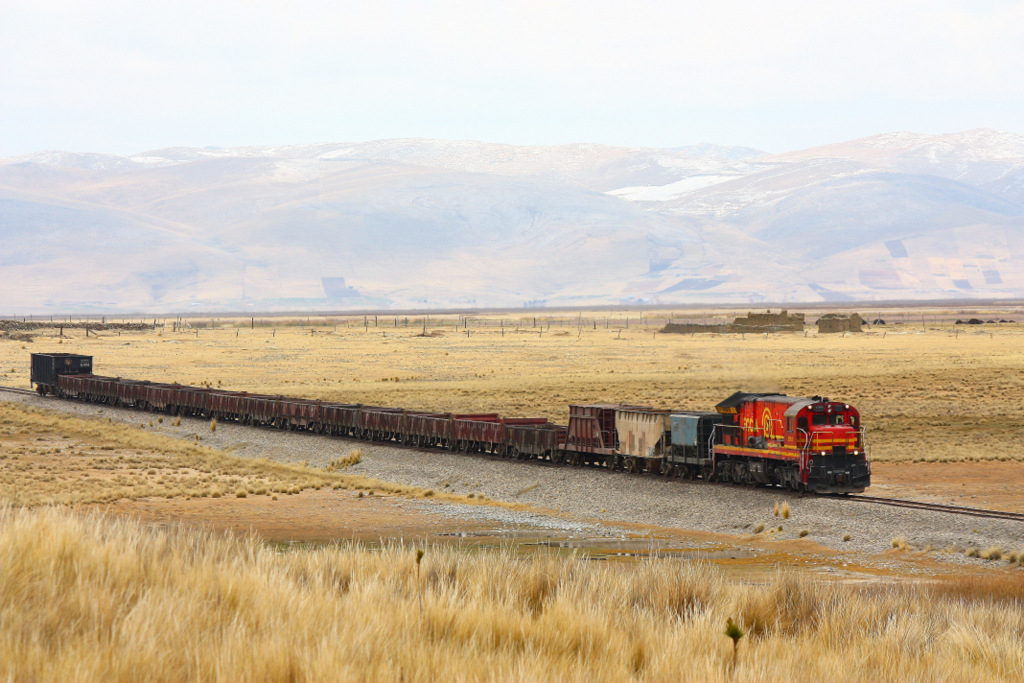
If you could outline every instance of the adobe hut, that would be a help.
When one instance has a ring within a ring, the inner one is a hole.
[[[859,314],[853,313],[846,315],[835,313],[828,313],[820,317],[817,322],[819,333],[862,332],[862,326],[863,322]]]

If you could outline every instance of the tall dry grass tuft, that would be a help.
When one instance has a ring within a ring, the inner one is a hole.
[[[996,546],[993,546],[980,553],[981,558],[987,560],[998,560],[1002,558],[1003,554],[1002,549]]]
[[[352,466],[361,462],[363,455],[362,449],[354,449],[349,451],[348,455],[343,457],[331,460],[329,464],[324,468],[329,472],[334,472],[347,469]]]
[[[596,564],[577,556],[518,556],[506,551],[465,552],[449,547],[430,547],[419,577],[409,569],[409,550],[396,544],[375,548],[344,544],[288,550],[201,530],[144,528],[133,522],[75,514],[60,508],[17,509],[0,507],[0,680],[64,681],[159,680],[402,680],[414,683],[441,680],[721,680],[727,672],[738,680],[849,681],[853,661],[857,680],[1015,680],[1024,668],[1024,618],[1011,582],[926,588],[910,584],[858,589],[781,574],[762,584],[730,583],[711,567],[664,558],[630,566]],[[747,637],[744,658],[731,668],[732,648],[722,639],[722,625],[730,616]]]
[[[1019,608],[1024,606],[1024,581],[1015,573],[988,576],[966,575],[945,579],[929,586],[932,595],[947,600],[998,604]]]

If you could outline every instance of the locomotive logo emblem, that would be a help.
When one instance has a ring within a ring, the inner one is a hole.
[[[765,438],[770,439],[775,438],[773,422],[770,410],[766,407],[763,412],[761,423],[762,431]]]

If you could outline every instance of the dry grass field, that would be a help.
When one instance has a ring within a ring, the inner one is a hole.
[[[250,320],[197,319],[175,332],[171,322],[153,332],[84,334],[76,329],[60,340],[53,329],[28,342],[0,339],[0,383],[28,386],[28,355],[35,350],[94,354],[96,373],[157,381],[212,385],[228,389],[440,411],[484,412],[547,417],[564,424],[569,402],[616,402],[707,410],[736,390],[779,391],[796,395],[823,394],[855,404],[863,414],[873,458],[880,461],[1024,460],[1024,323],[969,326],[950,323],[956,312],[885,312],[891,324],[872,327],[862,334],[675,335],[655,333],[670,313],[623,314],[586,313],[578,315],[408,318],[356,318],[266,319],[253,329]],[[1020,312],[962,311],[962,317],[998,318]]]
[[[198,440],[185,441],[147,431],[154,426],[150,415],[142,415],[138,426],[76,418],[55,412],[30,408],[14,403],[0,401],[0,503],[17,506],[78,505],[115,502],[120,500],[265,496],[273,498],[324,489],[372,491],[415,497],[427,496],[468,502],[482,502],[476,499],[424,490],[343,473],[346,468],[360,459],[360,450],[351,451],[323,469],[262,459],[244,458],[203,446]]]
[[[1011,681],[1024,679],[1024,586],[1013,576],[857,587],[817,583],[780,573],[764,584],[727,583],[716,570],[700,563],[656,560],[626,566],[541,555],[524,558],[505,552],[467,553],[449,548],[427,547],[419,562],[416,549],[393,545],[374,550],[348,544],[282,552],[251,537],[239,538],[186,529],[145,529],[130,521],[74,514],[64,508],[0,508],[0,680],[75,681],[551,680],[582,681],[643,680],[822,681]],[[735,658],[724,627],[731,618],[742,631]]]
[[[420,564],[414,547],[392,544],[376,549],[355,543],[285,549],[252,536],[222,535],[193,528],[151,528],[128,519],[82,513],[93,504],[145,505],[155,511],[199,503],[258,502],[262,511],[304,509],[335,488],[501,505],[376,481],[345,473],[345,460],[324,469],[237,457],[205,446],[200,433],[185,442],[156,433],[152,422],[177,418],[140,413],[130,424],[79,418],[0,401],[0,647],[0,680],[216,680],[514,680],[959,681],[1024,679],[1024,587],[1012,562],[935,579],[850,585],[783,573],[736,582],[711,565],[663,558],[627,563],[598,563],[541,552],[527,556],[427,544]],[[815,334],[667,335],[637,315],[589,313],[575,316],[519,317],[401,319],[272,319],[252,328],[249,320],[191,320],[185,328],[126,333],[45,330],[17,340],[0,338],[0,384],[27,387],[30,352],[59,351],[92,354],[99,374],[419,409],[546,416],[564,424],[569,402],[611,402],[707,409],[737,389],[829,395],[860,407],[878,468],[1018,471],[1024,461],[1024,323],[957,327],[941,314],[844,336]],[[731,617],[743,632],[736,658],[724,628]],[[369,520],[380,511],[369,507],[353,520]]]

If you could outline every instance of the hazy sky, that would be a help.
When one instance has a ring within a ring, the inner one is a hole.
[[[556,0],[512,2],[300,2],[3,0],[0,10],[0,157],[50,149],[128,154],[170,146],[267,145],[406,137],[432,137],[529,144],[584,142],[667,147],[710,142],[781,152],[896,130],[943,133],[987,126],[1024,134],[1024,1],[874,1],[567,2]]]

